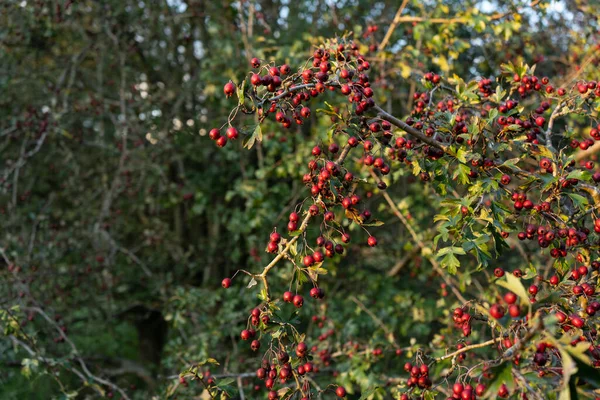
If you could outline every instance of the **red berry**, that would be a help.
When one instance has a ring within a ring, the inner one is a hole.
[[[496,319],[501,319],[504,315],[504,310],[501,306],[497,304],[493,304],[490,308],[490,310],[489,311],[491,316]]]
[[[296,308],[301,308],[303,305],[303,297],[300,295],[295,295],[292,300],[293,303]]]
[[[215,140],[215,141],[220,138],[220,133],[219,129],[215,128],[214,128],[209,131],[209,137],[211,140]]]
[[[243,330],[240,335],[242,340],[246,341],[250,339],[251,335],[250,331],[248,330]]]
[[[226,132],[227,138],[233,140],[237,139],[238,137],[238,133],[237,129],[233,127],[229,127]]]
[[[228,288],[231,286],[231,282],[232,282],[230,278],[224,278],[221,283],[222,287],[227,289]]]
[[[292,292],[288,291],[285,291],[283,295],[283,300],[286,302],[291,303],[293,300],[294,296]]]
[[[508,292],[504,295],[504,299],[507,304],[513,304],[516,302],[517,298],[516,294],[512,292]]]
[[[533,296],[535,296],[538,292],[539,289],[538,288],[536,285],[531,285],[529,288],[529,293]]]
[[[225,136],[220,136],[216,141],[217,146],[222,148],[223,147],[226,145],[227,141],[227,137]]]
[[[314,265],[315,261],[314,257],[312,255],[308,255],[303,258],[303,263],[306,267],[310,267],[310,266]]]
[[[375,247],[377,244],[377,239],[373,236],[369,236],[367,242],[370,247]]]
[[[340,398],[344,398],[346,395],[346,391],[344,387],[340,386],[339,385],[336,389],[336,396]]]
[[[453,385],[453,393],[454,393],[458,395],[462,393],[464,389],[464,385],[458,382]]]
[[[229,81],[226,85],[225,83],[224,89],[223,89],[226,96],[227,97],[228,97],[232,96],[235,92],[236,88],[233,82],[231,81]]]

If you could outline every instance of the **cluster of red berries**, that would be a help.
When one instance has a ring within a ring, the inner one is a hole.
[[[372,35],[376,32],[378,31],[378,25],[367,25],[367,26],[363,34],[363,38],[367,38]]]
[[[525,230],[517,234],[518,239],[523,241],[527,239],[532,240],[537,238],[538,244],[541,248],[545,248],[555,243],[555,247],[551,250],[550,255],[554,258],[565,257],[567,254],[565,246],[567,247],[576,246],[586,242],[590,233],[589,229],[583,227],[579,229],[573,228],[565,228],[553,229],[549,226],[528,224]],[[541,207],[541,211],[549,211],[550,205],[542,203]],[[527,200],[523,203],[523,207],[528,206]]]
[[[433,83],[433,84],[437,84],[440,83],[441,79],[440,75],[436,74],[432,72],[428,72],[424,74],[424,78],[425,80]]]
[[[288,380],[294,376],[291,357],[286,351],[280,350],[272,363],[265,359],[263,360],[262,365],[256,372],[256,377],[261,380],[264,380],[265,387],[269,390],[268,397],[271,400],[278,399],[278,393],[274,389],[277,378],[281,384],[285,384]],[[300,377],[310,373],[318,372],[318,368],[311,363],[307,358],[309,354],[308,346],[304,342],[300,342],[296,345],[295,352],[298,359],[292,363],[296,365],[296,372]],[[345,397],[345,390],[343,395],[338,397]]]
[[[276,253],[278,249],[279,243],[281,240],[281,235],[275,231],[270,234],[270,240],[267,246],[267,252],[270,253]]]
[[[454,324],[455,322],[455,327],[462,330],[464,336],[466,337],[470,336],[471,332],[471,322],[472,316],[463,308],[459,307],[454,310],[452,316]]]
[[[289,74],[291,70],[287,64],[284,64],[278,67],[274,66],[267,68],[267,74],[261,76],[260,73],[253,73],[251,76],[250,81],[253,86],[264,86],[270,92],[275,92],[282,85],[282,81],[281,77]],[[256,69],[260,67],[261,63],[256,57],[251,60],[252,67]]]
[[[233,140],[237,139],[239,136],[238,130],[234,127],[231,126],[227,128],[225,136],[221,136],[220,130],[216,128],[211,129],[209,132],[209,138],[214,141],[215,141],[218,147],[224,147],[227,143],[228,139]]]
[[[327,340],[328,337],[334,336],[335,332],[333,329],[328,329],[328,330],[319,335],[318,339],[319,341],[323,341]],[[324,362],[328,360],[323,360]],[[325,354],[321,354],[322,356]]]
[[[579,93],[583,95],[593,91],[595,96],[600,97],[600,87],[597,83],[596,81],[579,81],[576,86]]]
[[[475,388],[470,384],[466,385],[460,382],[456,382],[452,387],[452,397],[448,397],[447,400],[476,400],[478,396],[483,396],[486,390],[485,384],[478,383]]]
[[[289,291],[285,291],[282,297],[284,302],[291,303],[297,308],[301,308],[304,304],[304,300],[302,296],[297,294],[295,295],[291,292]]]
[[[484,78],[478,81],[478,87],[479,91],[483,97],[488,97],[494,93],[494,91],[491,85],[492,84],[492,80],[488,78]]]
[[[427,364],[413,365],[408,361],[404,366],[404,370],[410,374],[410,376],[406,383],[409,388],[418,387],[422,389],[426,389],[432,387],[432,382],[429,376],[429,368]]]
[[[506,303],[508,310],[509,315],[513,318],[519,318],[521,315],[521,310],[519,306],[516,302],[518,298],[518,296],[512,292],[507,292],[503,298]],[[493,318],[500,319],[505,315],[505,310],[503,306],[499,304],[493,304],[489,310],[490,314]]]

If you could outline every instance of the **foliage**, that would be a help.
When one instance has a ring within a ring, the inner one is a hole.
[[[598,344],[595,288],[598,278],[596,211],[600,173],[594,173],[599,104],[596,7],[582,2],[490,2],[486,6],[470,1],[395,2],[247,1],[236,2],[176,1],[36,2],[8,0],[0,17],[1,152],[0,180],[2,307],[2,398],[133,398],[166,397],[263,398],[340,397],[357,398],[450,397],[456,382],[488,397],[525,395],[531,398],[597,397]],[[286,379],[267,389],[255,370],[272,366]],[[295,306],[280,300],[286,290]],[[252,350],[253,330],[261,349]],[[261,64],[249,72],[254,56]]]

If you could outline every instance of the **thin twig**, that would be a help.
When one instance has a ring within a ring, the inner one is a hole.
[[[386,201],[390,207],[393,213],[397,216],[407,229],[421,250],[425,249],[426,247],[408,221],[396,206],[393,200],[387,192],[383,191],[382,193]],[[444,273],[443,269],[435,259],[433,256],[427,255],[427,257],[434,269],[439,274],[455,295],[463,304],[467,302],[450,278]],[[371,170],[371,174],[376,180],[380,178]]]
[[[354,296],[351,296],[350,299],[355,303],[365,312],[383,329],[387,336],[393,343],[395,345],[397,344],[395,337],[392,331],[386,326],[382,320],[378,317],[362,303],[359,299]]]
[[[395,16],[379,46],[379,51],[381,51],[385,48],[398,24],[399,24],[401,15],[405,8],[409,0],[404,0],[400,6],[397,11]]]

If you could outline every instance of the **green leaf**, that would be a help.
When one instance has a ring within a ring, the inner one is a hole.
[[[422,170],[420,165],[417,160],[413,160],[411,164],[413,167],[413,173],[415,176],[419,174]]]
[[[223,379],[218,381],[217,387],[219,387],[223,386],[228,385],[234,382],[234,379],[232,378],[223,378]]]
[[[381,392],[383,390],[379,387],[378,386],[367,389],[366,391],[365,391],[361,393],[361,398],[360,396],[359,400],[367,400],[369,397],[377,392]]]
[[[498,390],[504,383],[511,392],[515,388],[514,379],[512,375],[512,367],[511,363],[506,363],[494,368],[493,367],[491,371],[494,377],[488,388],[486,392],[489,399],[497,399]]]
[[[437,257],[450,253],[462,255],[466,254],[465,250],[461,247],[453,246],[449,246],[451,247],[447,247],[440,249],[437,253]]]
[[[587,205],[589,203],[586,197],[577,194],[571,193],[567,193],[567,196],[571,198],[572,199],[575,206],[580,207]]]
[[[447,253],[440,261],[440,263],[442,267],[446,267],[449,273],[453,275],[457,274],[457,270],[460,265],[459,261],[453,253]]]
[[[460,162],[464,163],[468,162],[467,161],[466,157],[467,151],[460,147],[456,153],[456,157]]]
[[[589,171],[577,170],[573,170],[575,171],[571,171],[567,176],[566,179],[575,179],[588,181],[591,179],[592,175]]]
[[[291,245],[289,249],[290,254],[294,257],[296,257],[298,253],[297,252],[297,242],[295,242],[292,247]]]
[[[375,227],[384,225],[384,222],[379,220],[372,220],[374,221],[365,224],[361,224],[362,226],[366,226],[370,227],[371,226]]]
[[[197,365],[199,366],[201,366],[207,364],[221,365],[213,358],[207,358],[206,360],[202,361]]]
[[[245,80],[244,79],[238,87],[237,86],[238,105],[243,105],[244,103],[245,98],[244,95]]]
[[[256,140],[257,141],[261,142],[263,139],[262,130],[260,124],[256,126],[256,127],[252,134],[248,137],[244,144],[243,148],[251,149],[254,145]]]

